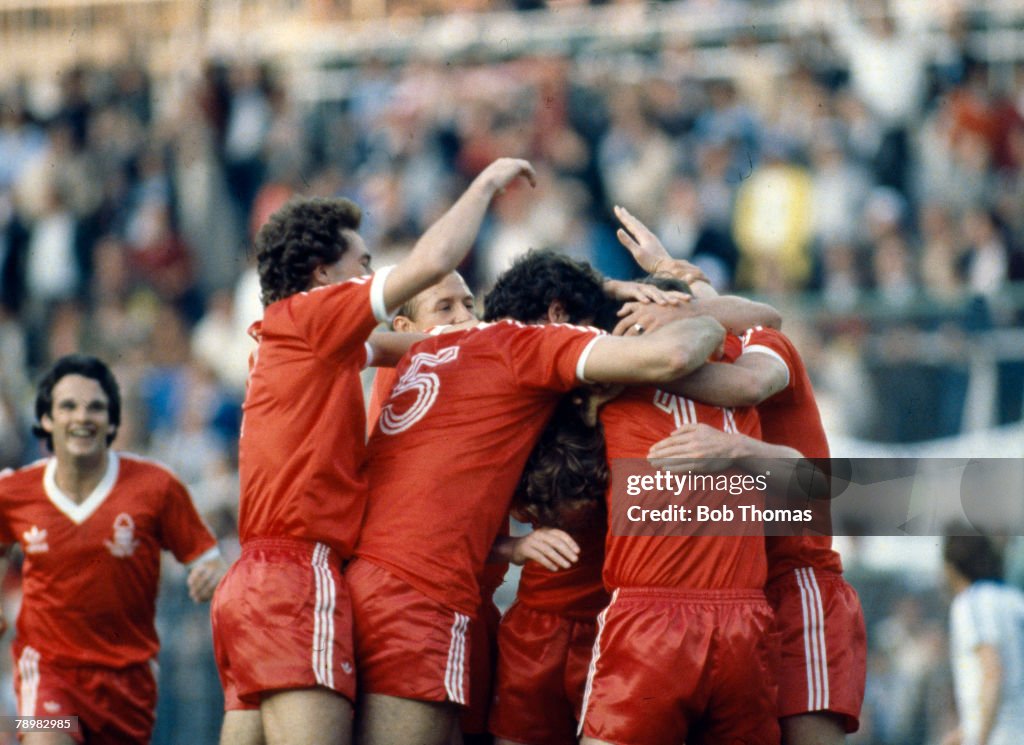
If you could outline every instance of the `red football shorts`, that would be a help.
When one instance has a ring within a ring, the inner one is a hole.
[[[775,632],[781,657],[777,672],[780,687],[778,707],[779,718],[822,711],[841,715],[848,733],[857,730],[864,696],[867,652],[865,626],[861,605],[856,592],[839,574],[802,567],[783,575],[766,587],[766,595],[775,612]]]
[[[469,616],[450,609],[430,598],[384,569],[364,559],[357,559],[347,568],[346,575],[352,595],[355,647],[359,670],[359,685],[362,692],[425,701],[449,701],[462,705],[469,704],[469,685],[471,620]]]
[[[485,734],[488,730],[488,721],[494,682],[494,667],[497,654],[497,637],[501,614],[493,600],[493,595],[482,600],[477,612],[477,619],[470,624],[469,635],[470,652],[469,669],[469,700],[467,708],[462,710],[459,721],[462,732],[466,734]]]
[[[498,630],[498,658],[494,700],[491,713],[490,730],[496,737],[538,745],[575,745],[577,727],[596,631],[596,619],[590,622],[573,620],[551,612],[534,610],[516,601],[506,613]]]
[[[326,545],[289,539],[257,539],[244,544],[241,556],[221,581],[214,596],[211,613],[215,656],[225,694],[225,710],[258,708],[263,693],[317,687],[329,688],[353,702],[355,698],[355,674],[352,649],[351,606],[347,585],[340,572],[337,556]]]
[[[152,664],[142,663],[119,669],[97,666],[58,666],[47,663],[34,648],[16,644],[12,647],[15,661],[14,682],[19,716],[56,717],[79,716],[79,733],[66,733],[78,743],[88,741],[89,745],[110,745],[149,742],[153,729],[157,699],[157,688]]]
[[[581,730],[584,735],[620,745],[718,745],[737,743],[745,745],[779,745],[780,733],[776,713],[776,690],[770,645],[771,610],[760,591],[683,591],[659,588],[617,589],[608,607],[598,616],[598,629],[584,698]]]

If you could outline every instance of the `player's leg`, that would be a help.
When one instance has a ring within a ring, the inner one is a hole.
[[[285,745],[289,743],[302,743],[306,745],[349,745],[351,741],[352,705],[346,698],[326,688],[309,689],[284,691],[264,696],[260,709],[265,737],[267,745]]]
[[[345,571],[352,594],[355,648],[360,677],[359,681],[360,697],[357,707],[356,740],[361,743],[433,743],[448,745],[461,705],[468,704],[469,672],[472,661],[468,641],[473,623],[468,615],[449,608],[423,594],[386,570],[362,559],[356,559]]]
[[[448,702],[421,701],[378,694],[368,694],[360,700],[359,720],[357,724],[356,742],[360,745],[391,745],[395,743],[415,743],[419,745],[447,745],[456,722],[458,707]]]
[[[846,729],[843,720],[838,716],[825,712],[812,713],[787,717],[780,720],[783,745],[843,745],[846,741]]]
[[[691,745],[718,745],[722,743],[742,743],[746,745],[779,745],[780,737],[776,703],[778,695],[775,673],[776,658],[771,647],[772,611],[759,592],[721,591],[713,594],[719,598],[707,604],[716,632],[710,668],[712,673],[707,682],[711,695],[700,721],[687,741]]]
[[[620,588],[615,591],[608,606],[600,615],[581,711],[580,733],[584,743],[644,743],[648,745],[677,745],[687,740],[691,723],[705,707],[707,695],[708,655],[716,630],[712,622],[702,623],[700,618],[691,613],[680,593],[660,588]]]
[[[576,745],[578,702],[571,700],[566,691],[567,666],[573,622],[555,613],[535,610],[516,601],[505,614],[498,629],[498,657],[495,678],[495,695],[488,727],[499,743],[525,745],[540,743],[547,745]],[[587,658],[580,671],[579,692],[581,699],[594,640],[592,635],[585,651]]]
[[[866,638],[862,610],[855,590],[837,573],[802,566],[773,581],[765,591],[774,610],[775,635],[778,641],[780,659],[777,668],[779,684],[778,714],[782,728],[784,745],[840,745],[845,742],[845,734],[858,730],[858,718],[863,700],[866,663]]]
[[[31,732],[22,734],[21,741],[22,745],[75,745],[75,741],[70,735],[59,732]]]
[[[266,741],[264,736],[261,712],[257,709],[252,710],[230,710],[225,712],[220,738],[219,745],[264,745]]]
[[[249,745],[299,742],[345,744],[351,742],[352,701],[356,692],[351,635],[351,609],[348,588],[329,549],[323,545],[281,539],[250,541],[215,593],[212,611],[215,656],[225,694],[225,714],[221,741],[223,745]],[[257,714],[262,726],[262,738],[252,713]]]
[[[469,694],[467,706],[461,710],[450,740],[451,745],[494,745],[494,739],[488,730],[488,721],[493,695],[493,686],[497,652],[497,635],[502,613],[494,603],[491,593],[481,599],[475,622],[470,624],[468,635],[470,652],[469,669]]]

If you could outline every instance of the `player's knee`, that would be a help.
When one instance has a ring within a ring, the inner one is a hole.
[[[421,701],[377,694],[368,694],[359,702],[355,740],[358,745],[388,745],[400,742],[419,743],[423,745],[448,745],[456,721],[458,708],[449,702]]]
[[[261,714],[257,708],[252,710],[232,710],[225,712],[220,738],[219,745],[265,745]]]
[[[333,691],[325,688],[304,689],[284,691],[268,695],[263,698],[260,709],[264,735],[267,745],[285,745],[289,743],[300,742],[312,745],[349,745],[351,741],[352,704],[347,699]]]
[[[786,717],[780,720],[783,745],[844,745],[846,741],[846,735],[841,718],[828,712],[811,713]]]

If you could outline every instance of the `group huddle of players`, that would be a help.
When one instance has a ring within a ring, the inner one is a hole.
[[[653,277],[650,283],[605,282],[589,266],[552,252],[532,250],[505,272],[484,299],[485,322],[476,320],[472,295],[454,268],[467,255],[492,197],[533,170],[525,160],[500,159],[487,168],[401,263],[368,276],[369,256],[358,234],[360,210],[347,200],[296,200],[277,212],[256,238],[265,315],[251,330],[256,340],[240,443],[240,556],[217,589],[213,609],[214,647],[227,701],[222,743],[349,741],[367,743],[446,743],[490,737],[510,743],[720,743],[837,742],[856,727],[864,686],[865,640],[860,605],[827,538],[620,536],[608,531],[608,463],[621,458],[681,458],[699,468],[722,468],[743,456],[769,458],[828,457],[828,446],[806,371],[772,308],[734,297],[717,297],[695,266],[671,259],[653,234],[621,207],[619,239]],[[492,599],[510,560],[524,565],[516,601],[501,619]],[[381,366],[366,417],[359,374],[366,365]],[[535,526],[528,536],[509,537],[510,514]],[[373,333],[381,322],[391,323],[395,333]]]
[[[60,359],[41,381],[36,400],[37,432],[54,456],[0,476],[0,543],[23,546],[23,598],[14,646],[19,714],[80,717],[79,732],[25,734],[31,744],[148,742],[155,713],[155,603],[161,547],[189,566],[189,591],[199,602],[212,596],[213,643],[226,700],[221,745],[286,744],[443,745],[492,741],[526,745],[594,744],[820,745],[840,742],[856,727],[863,695],[866,646],[860,604],[827,537],[627,534],[609,527],[622,493],[610,488],[612,465],[625,461],[671,463],[689,473],[828,456],[828,446],[807,374],[774,309],[736,297],[718,297],[696,267],[670,258],[654,234],[620,207],[618,238],[651,277],[639,283],[604,280],[589,266],[550,251],[530,251],[503,274],[484,299],[484,322],[476,319],[473,295],[455,269],[468,253],[494,196],[521,178],[536,179],[529,162],[504,157],[489,165],[398,265],[369,274],[370,256],[358,232],[361,212],[350,200],[296,199],[280,209],[256,236],[264,315],[251,329],[255,342],[239,446],[241,556],[227,572],[184,487],[165,468],[110,449],[120,423],[121,397],[111,370],[97,358],[74,355]],[[516,601],[502,617],[492,601],[510,562],[523,565]],[[380,366],[367,415],[360,376],[365,366]],[[533,525],[526,536],[510,536],[510,516]]]

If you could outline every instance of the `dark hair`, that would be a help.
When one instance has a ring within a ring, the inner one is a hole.
[[[108,418],[114,429],[121,424],[121,401],[119,387],[115,377],[107,365],[101,360],[95,357],[81,354],[71,354],[58,359],[38,384],[35,406],[36,423],[32,427],[33,435],[45,441],[51,452],[53,447],[52,435],[42,428],[41,422],[44,415],[52,416],[53,399],[52,394],[54,388],[61,379],[69,375],[77,375],[97,381],[108,400]],[[108,446],[113,440],[117,431],[111,431],[107,438]]]
[[[544,319],[552,302],[559,301],[566,312],[570,323],[579,323],[588,319],[603,327],[615,315],[602,288],[603,278],[589,263],[578,261],[550,250],[532,250],[516,260],[511,267],[500,276],[492,289],[484,298],[484,321],[491,321],[509,318],[523,322],[535,322]]]
[[[609,476],[603,430],[599,421],[588,422],[584,414],[588,407],[586,391],[582,389],[564,396],[527,460],[513,499],[513,509],[521,517],[540,527],[554,527],[576,532],[595,522],[606,520],[605,495]]]
[[[971,583],[984,580],[1001,580],[1003,576],[1003,555],[989,537],[982,535],[948,535],[945,539],[942,558]]]
[[[646,276],[639,280],[641,283],[651,285],[663,291],[674,291],[692,294],[692,289],[690,285],[683,280],[668,274],[659,273]]]
[[[260,230],[255,240],[262,301],[265,306],[310,288],[312,273],[319,267],[336,263],[350,246],[343,233],[344,229],[358,230],[361,220],[361,209],[349,199],[301,198],[290,201],[277,211]]]

